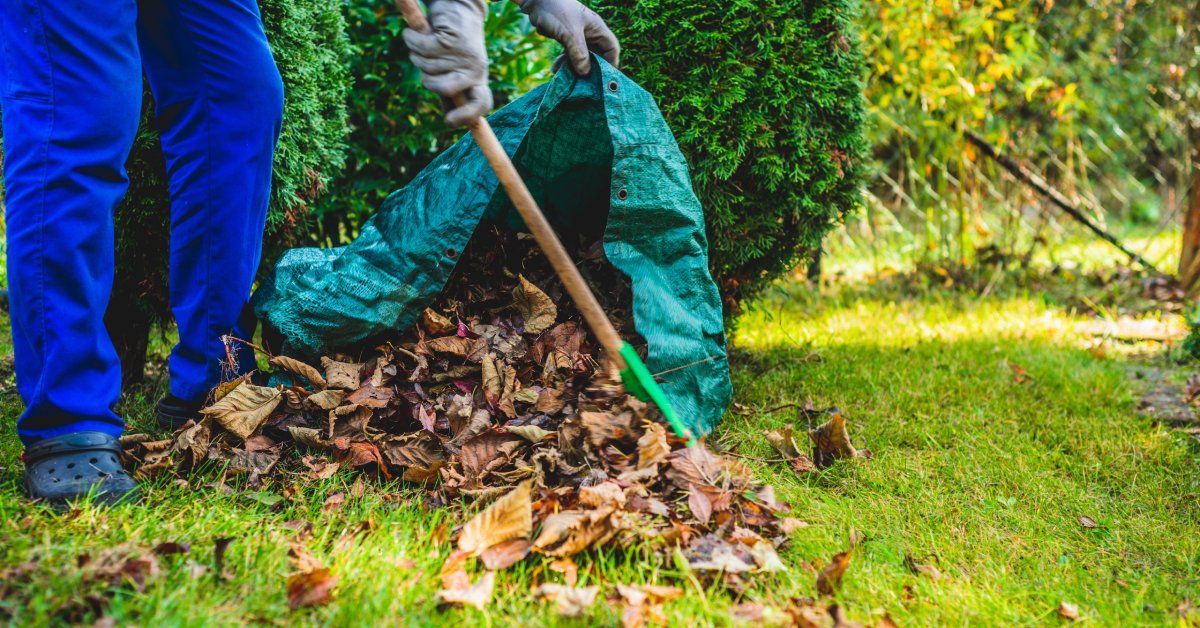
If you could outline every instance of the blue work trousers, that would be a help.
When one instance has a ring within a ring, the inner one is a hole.
[[[124,423],[114,410],[121,389],[119,360],[103,322],[114,278],[114,210],[128,187],[125,167],[138,127],[144,74],[153,94],[170,188],[170,299],[180,338],[169,359],[171,393],[185,400],[200,400],[220,378],[224,334],[249,335],[255,325],[246,303],[260,258],[269,195],[272,161],[282,117],[283,89],[255,0],[0,0],[0,111],[2,115],[8,275],[17,385],[26,408],[17,425],[24,443],[87,429],[119,435]]]

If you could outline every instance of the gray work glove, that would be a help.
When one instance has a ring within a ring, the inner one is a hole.
[[[590,73],[591,67],[589,50],[597,53],[614,66],[618,66],[620,46],[616,38],[600,16],[575,0],[515,0],[540,34],[556,40],[564,46],[565,54],[575,73],[582,76]]]
[[[465,126],[489,112],[494,104],[488,81],[488,62],[483,33],[483,26],[487,11],[486,0],[430,0],[427,4],[431,32],[423,33],[408,29],[403,30],[403,38],[409,49],[412,62],[422,73],[422,82],[425,87],[443,97],[447,110],[444,120],[453,127]]]

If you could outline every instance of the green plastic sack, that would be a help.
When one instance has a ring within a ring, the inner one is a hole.
[[[594,56],[598,69],[583,79],[564,69],[548,82],[490,116],[491,125],[549,219],[562,231],[602,228],[606,258],[632,281],[634,326],[648,343],[647,363],[652,372],[662,372],[662,387],[687,426],[699,435],[711,431],[728,406],[731,394],[720,298],[707,266],[707,248],[702,209],[693,191],[685,160],[651,96],[613,67]],[[310,358],[412,325],[439,293],[477,226],[484,220],[520,222],[481,152],[468,135],[438,157],[408,185],[390,195],[352,244],[334,249],[295,249],[286,253],[252,299],[256,313],[283,334],[287,353]]]

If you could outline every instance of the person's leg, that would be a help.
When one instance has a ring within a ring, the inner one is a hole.
[[[256,325],[247,301],[259,262],[270,191],[273,154],[282,119],[283,85],[270,53],[255,0],[142,0],[139,33],[145,70],[156,102],[157,126],[160,130],[171,191],[172,218],[170,286],[171,306],[180,332],[169,361],[171,395],[187,402],[200,402],[220,379],[225,352],[221,337],[228,333],[248,340]],[[253,354],[243,349],[240,368],[253,367]]]
[[[84,0],[4,0],[0,7],[0,44],[4,66],[0,78],[0,114],[3,118],[3,135],[8,277],[17,386],[26,408],[18,423],[18,435],[27,444],[84,431],[98,431],[113,437],[122,433],[123,423],[113,410],[120,392],[120,365],[103,320],[113,282],[114,244],[112,214],[128,185],[124,165],[136,135],[141,97],[141,67],[136,36],[136,6],[134,0],[115,0],[100,7]]]

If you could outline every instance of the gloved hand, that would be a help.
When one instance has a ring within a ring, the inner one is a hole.
[[[422,72],[422,82],[426,88],[442,96],[446,106],[445,121],[452,126],[464,126],[489,112],[494,104],[488,81],[488,62],[483,34],[483,26],[487,11],[486,0],[431,0],[427,2],[430,32],[424,33],[406,28],[403,32],[404,40],[410,50],[412,63]]]
[[[620,46],[616,38],[600,16],[575,0],[516,0],[537,31],[544,36],[554,39],[563,45],[572,68],[579,75],[588,75],[591,69],[589,50],[596,52],[614,66],[618,66]]]

